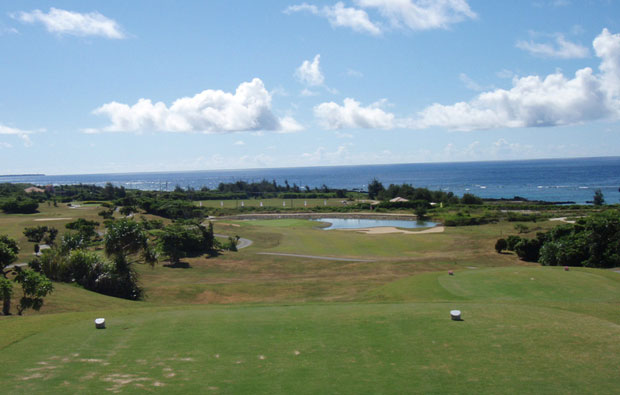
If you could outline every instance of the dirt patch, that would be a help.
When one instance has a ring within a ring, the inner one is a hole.
[[[373,235],[380,234],[391,234],[395,233],[402,234],[422,234],[437,233],[441,233],[445,231],[445,226],[437,226],[435,227],[418,231],[410,231],[401,229],[394,227],[377,227],[361,229],[341,229],[339,230],[350,231],[352,230],[361,233],[369,234]]]
[[[30,380],[44,377],[44,375],[40,373],[35,373],[29,376],[25,376],[20,379],[26,381]]]
[[[106,389],[115,393],[121,392],[124,387],[130,384],[138,384],[145,381],[153,381],[153,379],[146,377],[140,377],[136,375],[130,374],[112,374],[102,378],[102,381],[112,383],[112,387]],[[160,386],[162,383],[155,381],[152,385]]]
[[[61,218],[43,218],[35,219],[33,220],[37,222],[52,221],[58,221],[71,220],[74,218],[68,218],[65,217]]]

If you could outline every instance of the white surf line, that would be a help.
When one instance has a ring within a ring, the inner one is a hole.
[[[255,254],[262,255],[269,255],[280,256],[293,257],[313,259],[326,260],[338,261],[359,262],[374,262],[374,260],[362,259],[349,258],[333,257],[321,256],[307,255],[299,254],[281,253],[259,252]]]

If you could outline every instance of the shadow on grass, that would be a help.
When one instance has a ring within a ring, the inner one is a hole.
[[[176,269],[188,269],[192,268],[190,264],[188,262],[180,261],[180,262],[173,264],[171,263],[162,265],[165,267]]]

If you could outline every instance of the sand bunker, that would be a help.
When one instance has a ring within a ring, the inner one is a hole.
[[[34,219],[34,221],[42,222],[43,221],[55,221],[68,220],[72,220],[72,218],[41,218],[39,219]]]
[[[444,232],[445,228],[444,226],[437,226],[435,227],[418,231],[413,231],[405,230],[394,227],[377,227],[361,229],[347,229],[362,233],[369,234],[389,234],[393,233],[408,234],[418,234],[439,233]],[[348,230],[346,229],[340,229],[343,230]]]
[[[560,217],[556,218],[550,218],[549,221],[559,221],[572,224],[576,223],[576,221],[574,220],[567,220],[567,217]]]

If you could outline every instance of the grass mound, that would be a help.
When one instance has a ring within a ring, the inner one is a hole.
[[[462,300],[504,302],[509,301],[542,303],[551,301],[572,302],[620,302],[620,275],[602,270],[579,268],[565,272],[560,268],[538,267],[506,267],[502,268],[472,269],[457,271],[452,277],[446,272],[427,273],[406,278],[387,284],[370,292],[368,298],[391,301],[405,300],[438,301]]]

